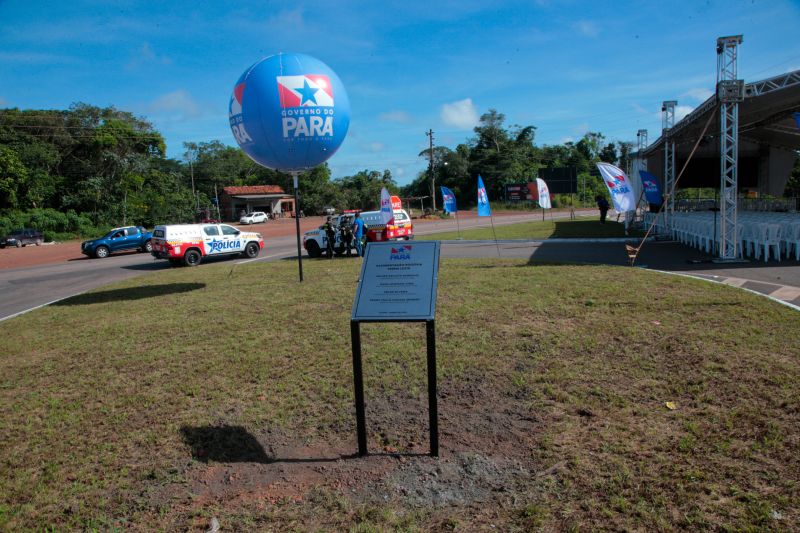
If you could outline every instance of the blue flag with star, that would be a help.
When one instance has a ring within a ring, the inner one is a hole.
[[[479,174],[478,179],[478,189],[477,193],[478,197],[478,217],[491,216],[491,211],[488,196],[481,176]]]

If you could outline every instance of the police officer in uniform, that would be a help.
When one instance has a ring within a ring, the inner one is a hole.
[[[351,255],[351,249],[353,237],[352,229],[350,225],[345,223],[341,225],[340,229],[341,241],[345,248],[347,257]]]
[[[326,235],[326,253],[328,259],[332,259],[333,255],[335,239],[335,231],[331,221],[331,216],[328,216],[325,223],[322,228]]]

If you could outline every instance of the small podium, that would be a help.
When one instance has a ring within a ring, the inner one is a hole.
[[[366,322],[425,322],[426,329],[430,442],[430,456],[439,456],[435,326],[435,315],[440,249],[440,242],[434,241],[409,243],[369,243],[367,246],[351,315],[351,329],[358,450],[360,456],[367,455],[367,439],[364,400],[360,324]]]

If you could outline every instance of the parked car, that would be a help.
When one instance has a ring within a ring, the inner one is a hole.
[[[111,253],[119,251],[137,249],[142,252],[150,253],[152,249],[151,239],[153,234],[142,227],[131,226],[129,227],[115,228],[101,238],[83,242],[81,246],[82,253],[90,257],[105,258]]]
[[[13,246],[18,247],[25,246],[29,244],[41,245],[43,241],[43,234],[36,229],[28,228],[13,230],[10,234],[0,239],[0,248],[4,248],[7,246]]]
[[[242,216],[239,222],[242,224],[250,224],[266,222],[268,219],[268,215],[263,212],[253,212]]]

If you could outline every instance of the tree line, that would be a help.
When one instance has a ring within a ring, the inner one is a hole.
[[[506,184],[534,182],[541,168],[575,167],[578,178],[578,192],[573,198],[559,194],[554,205],[571,203],[591,205],[597,195],[607,196],[607,192],[595,169],[595,162],[602,161],[626,167],[632,151],[632,142],[607,142],[600,132],[589,132],[576,142],[570,141],[562,144],[538,146],[534,143],[536,126],[505,125],[505,115],[492,108],[480,117],[479,123],[474,129],[475,136],[451,149],[443,146],[433,147],[433,164],[401,191],[405,197],[421,197],[437,195],[437,207],[442,205],[439,186],[444,185],[453,191],[460,206],[470,207],[477,202],[477,175],[482,175],[490,201],[503,201]],[[419,156],[431,161],[431,148],[421,151]],[[433,174],[436,191],[431,189]]]
[[[185,144],[183,159],[167,158],[164,138],[150,122],[127,111],[78,103],[65,110],[0,110],[0,232],[19,226],[33,226],[53,236],[88,235],[113,226],[133,224],[151,227],[156,224],[193,221],[202,211],[214,213],[215,199],[225,186],[238,185],[276,184],[291,193],[292,176],[257,165],[240,150],[217,141]],[[533,181],[541,167],[575,166],[588,187],[580,200],[590,201],[603,185],[590,171],[597,160],[624,163],[630,152],[630,143],[605,143],[601,133],[589,133],[577,142],[551,146],[535,146],[535,126],[505,126],[505,116],[492,109],[481,117],[474,136],[454,148],[434,147],[433,169],[440,206],[439,184],[453,189],[462,208],[474,204],[476,175],[483,175],[491,199],[501,199],[505,183]],[[353,175],[333,179],[326,163],[300,175],[300,208],[306,214],[320,214],[328,205],[337,209],[376,209],[382,187],[405,197],[431,195],[431,169],[421,172],[413,182],[400,189],[389,170],[363,170]],[[418,155],[428,159],[428,149]]]

